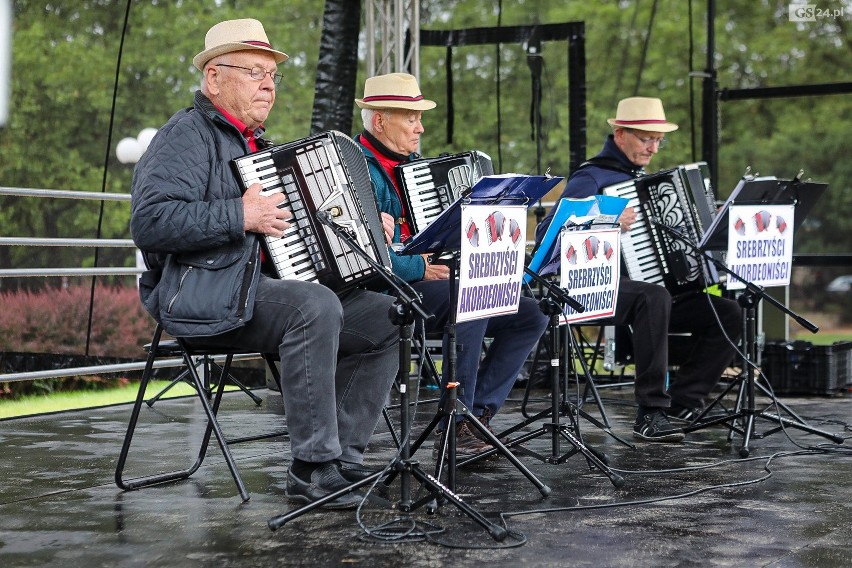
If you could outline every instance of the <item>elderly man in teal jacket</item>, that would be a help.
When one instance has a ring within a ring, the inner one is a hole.
[[[394,73],[366,79],[363,99],[355,99],[361,109],[364,131],[355,137],[366,156],[375,193],[387,232],[393,234],[393,243],[404,243],[412,236],[400,196],[401,189],[393,173],[395,165],[420,157],[416,153],[424,129],[421,121],[422,113],[436,106],[434,102],[424,99],[415,78],[409,74]],[[456,327],[457,353],[457,381],[460,387],[459,399],[488,429],[490,420],[503,405],[525,362],[547,325],[548,319],[540,310],[534,298],[521,297],[518,313],[459,323]],[[449,268],[444,265],[430,263],[426,255],[397,255],[391,246],[390,254],[394,273],[411,283],[422,296],[424,306],[436,316],[427,322],[427,331],[443,330],[449,318],[450,301]],[[490,448],[477,430],[462,422],[457,429],[457,455],[462,456],[471,455]],[[484,337],[494,338],[484,358],[480,363]],[[444,334],[444,355],[446,361],[448,340]],[[444,384],[449,380],[445,371]]]

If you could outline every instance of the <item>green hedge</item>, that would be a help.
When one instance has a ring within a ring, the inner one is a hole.
[[[142,307],[135,287],[96,287],[93,300],[90,286],[70,286],[59,289],[47,289],[37,292],[26,291],[0,292],[0,356],[3,373],[33,371],[32,365],[23,363],[24,359],[48,360],[51,356],[61,365],[62,360],[87,361],[92,365],[99,364],[106,360],[138,360],[144,358],[143,344],[149,343],[156,323]],[[9,383],[0,383],[0,398],[13,398],[25,394],[109,387],[123,381],[124,377],[88,377],[62,378]],[[19,354],[34,354],[29,358],[22,358]],[[88,333],[91,312],[91,334]]]

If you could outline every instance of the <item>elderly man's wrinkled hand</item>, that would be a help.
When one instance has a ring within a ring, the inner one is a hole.
[[[261,194],[262,185],[255,183],[248,188],[242,197],[244,214],[244,231],[279,237],[291,226],[292,212],[281,207],[285,200],[283,194],[279,193]]]
[[[420,256],[422,256],[425,262],[425,268],[423,280],[445,280],[449,279],[450,271],[448,266],[443,264],[435,264],[431,263],[431,254],[425,254]]]
[[[395,221],[393,217],[387,213],[380,212],[382,224],[384,234],[387,244],[391,244],[394,234],[395,225]]]
[[[637,216],[636,212],[633,207],[626,207],[623,211],[618,220],[622,233],[630,230],[631,226],[636,222]]]

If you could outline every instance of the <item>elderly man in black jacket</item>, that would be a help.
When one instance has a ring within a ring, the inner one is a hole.
[[[284,199],[280,194],[264,196],[258,183],[243,192],[228,162],[265,146],[263,124],[273,106],[280,77],[277,66],[289,56],[271,47],[261,22],[250,19],[222,21],[207,32],[204,49],[192,61],[202,73],[201,90],[195,94],[194,107],[180,110],[161,128],[135,169],[132,186],[131,233],[136,244],[145,254],[151,268],[140,280],[140,293],[145,306],[166,331],[198,345],[235,346],[248,351],[278,353],[286,369],[282,381],[293,462],[288,472],[287,495],[296,502],[312,502],[372,473],[360,465],[397,370],[396,329],[387,315],[394,298],[357,289],[340,296],[320,284],[272,278],[264,273],[259,247],[261,235],[281,236],[290,225],[291,213],[278,207]],[[341,508],[357,505],[358,496],[350,493],[326,505]]]

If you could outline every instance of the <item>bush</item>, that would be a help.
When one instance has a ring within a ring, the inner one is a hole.
[[[64,289],[51,289],[38,292],[23,291],[0,294],[0,351],[75,354],[116,357],[138,357],[141,352],[141,345],[149,341],[155,325],[154,321],[142,306],[136,289],[123,287],[97,288],[91,303],[91,288],[83,286],[72,286]],[[90,335],[87,349],[90,303],[92,309]]]
[[[2,372],[16,372],[36,370],[29,368],[9,368],[8,361],[20,359],[10,356],[14,353],[83,356],[95,365],[104,358],[130,360],[138,360],[144,357],[142,346],[150,341],[155,323],[141,304],[136,287],[96,287],[93,302],[90,287],[80,285],[57,289],[46,289],[38,292],[20,291],[0,293],[0,352],[7,356]],[[0,384],[0,398],[38,392],[101,388],[122,382],[122,378],[96,377],[63,378]],[[91,305],[91,333],[87,341]]]

